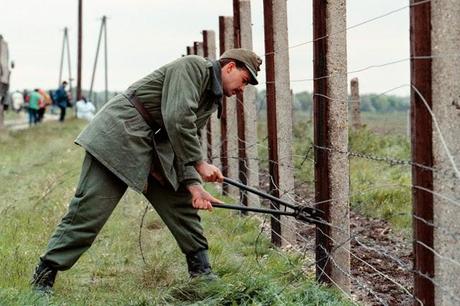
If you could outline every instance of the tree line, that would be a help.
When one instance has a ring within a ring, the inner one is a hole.
[[[410,97],[406,96],[388,95],[368,94],[364,94],[360,96],[361,105],[360,103],[360,110],[363,112],[374,112],[378,113],[397,112],[403,112],[408,111],[410,104]],[[312,106],[312,92],[304,91],[295,94],[293,98],[293,109],[299,111],[311,112]],[[257,91],[257,110],[266,110],[266,90]],[[351,96],[347,97],[351,102]],[[351,110],[352,103],[350,103],[350,108]]]

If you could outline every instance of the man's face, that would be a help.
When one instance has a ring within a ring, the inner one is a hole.
[[[250,81],[250,77],[249,72],[245,69],[238,69],[233,61],[221,68],[222,78],[222,83],[224,95],[228,97],[232,96],[238,93],[243,92],[245,87],[248,83]]]

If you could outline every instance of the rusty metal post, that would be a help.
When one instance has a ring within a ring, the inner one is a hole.
[[[83,28],[82,21],[82,0],[79,0],[78,3],[78,45],[77,66],[77,86],[76,95],[77,95],[76,99],[77,101],[81,99],[82,91],[81,87],[82,67],[82,26]]]
[[[220,162],[220,123],[216,113],[213,113],[207,124],[207,132],[208,150],[207,152],[208,160],[215,165],[220,168],[221,167]],[[203,30],[203,40],[204,56],[212,61],[216,60],[216,41],[215,32],[211,30]]]
[[[254,86],[248,85],[243,93],[236,96],[237,102],[238,143],[239,156],[239,177],[241,182],[255,188],[259,188],[259,171],[257,145],[257,122],[256,99],[256,90]],[[234,48],[243,48],[252,50],[252,36],[251,9],[249,0],[233,0],[234,24]],[[240,197],[243,205],[256,207],[260,206],[260,202],[259,198],[242,190]]]
[[[223,96],[223,107],[221,121],[221,159],[222,169],[224,176],[231,178],[235,180],[238,176],[238,154],[237,131],[236,98],[234,97],[227,97]],[[233,17],[227,16],[219,16],[219,53],[222,54],[227,50],[233,48],[234,44],[233,26],[234,22]],[[239,199],[239,190],[233,186],[229,186],[228,184],[223,184],[223,192],[238,201]]]
[[[294,186],[294,180],[292,154],[292,94],[290,88],[288,42],[287,17],[287,7],[286,0],[264,0],[264,25],[266,62],[267,104],[267,118],[269,154],[270,191],[272,195],[283,198],[288,201],[287,195],[293,192]],[[278,246],[295,243],[296,233],[294,220],[278,215],[271,218],[272,235],[272,242]],[[280,209],[279,203],[272,203],[273,208]]]
[[[204,57],[204,53],[203,44],[202,42],[196,42],[196,40],[193,44],[194,52],[194,54],[200,56]]]
[[[248,183],[247,166],[246,145],[245,132],[244,134],[245,127],[244,100],[244,96],[239,92],[236,96],[237,127],[238,146],[239,178],[242,184],[247,185]],[[233,4],[234,38],[234,48],[241,48],[240,31],[240,17],[239,0],[233,0]],[[242,205],[248,206],[248,196],[246,191],[240,189],[240,201]]]
[[[316,273],[319,281],[334,284],[346,292],[350,292],[350,256],[349,252],[350,244],[347,240],[350,234],[349,220],[348,185],[348,159],[346,155],[339,152],[348,151],[348,122],[346,45],[346,14],[346,5],[345,0],[324,1],[320,0],[313,0],[314,80],[313,106],[314,110],[315,178],[315,199],[321,212],[321,217],[326,223],[317,225],[316,236],[316,258],[317,262]],[[341,245],[339,249],[333,250],[336,245]]]
[[[432,119],[428,110],[424,103],[423,98],[431,109],[432,105],[432,59],[420,60],[414,59],[414,57],[431,55],[431,2],[412,6],[410,10],[411,30],[411,82],[421,95],[412,90],[411,95],[411,126],[412,158],[415,163],[433,167]],[[431,223],[433,219],[433,194],[417,188],[412,189],[413,200],[414,270],[433,279],[434,275],[434,255],[429,249],[416,242],[421,242],[431,248],[433,247],[433,227],[421,220],[425,220]],[[434,305],[434,285],[430,280],[417,273],[414,273],[414,296],[426,305]],[[412,184],[433,191],[433,173],[413,165],[412,170]],[[416,0],[414,4],[422,1]],[[415,300],[414,305],[419,305]]]
[[[458,137],[460,109],[459,104],[460,90],[458,65],[460,64],[457,52],[460,39],[460,2],[451,0],[443,1],[414,1],[411,8],[411,47],[412,97],[411,101],[412,135],[412,149],[414,162],[435,168],[435,172],[413,166],[412,171],[413,190],[414,274],[414,294],[424,305],[458,305],[458,294],[460,287],[458,280],[460,255],[457,239],[445,232],[456,233],[460,230],[458,223],[460,211],[449,199],[457,200],[460,193],[458,162],[460,149],[460,142]]]
[[[362,127],[360,108],[360,101],[359,86],[359,82],[358,78],[353,78],[350,82],[351,99],[352,107],[352,126],[354,129],[358,129]]]

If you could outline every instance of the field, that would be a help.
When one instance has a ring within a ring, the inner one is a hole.
[[[411,231],[411,170],[407,163],[397,164],[410,160],[410,140],[407,135],[407,113],[396,112],[383,114],[373,113],[362,113],[364,128],[349,133],[350,170],[350,202],[353,210],[369,217],[380,218],[391,222],[395,229],[409,236]],[[314,194],[313,149],[313,129],[310,114],[298,112],[294,114],[293,139],[294,172],[296,184],[301,197],[305,200],[311,200]],[[267,133],[265,117],[261,115],[258,130],[260,142],[259,155],[262,160],[261,168],[267,168]]]
[[[202,305],[345,305],[350,304],[335,291],[318,285],[310,273],[303,273],[309,259],[290,252],[273,248],[261,230],[260,220],[254,217],[236,217],[232,212],[215,210],[211,213],[201,213],[210,244],[211,261],[220,279],[212,284],[188,279],[185,261],[168,231],[155,213],[149,209],[145,217],[141,230],[140,225],[147,203],[141,196],[130,191],[124,197],[92,247],[71,270],[59,274],[53,295],[49,297],[36,294],[30,290],[29,281],[40,254],[44,250],[49,237],[65,211],[69,200],[74,192],[84,151],[73,144],[73,140],[84,126],[84,122],[70,119],[64,124],[50,122],[27,130],[0,134],[0,194],[0,270],[0,300],[2,305]],[[215,186],[207,186],[212,191]]]

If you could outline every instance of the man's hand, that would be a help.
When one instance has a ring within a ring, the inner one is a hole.
[[[208,163],[205,161],[200,161],[196,163],[195,168],[205,182],[223,182],[224,177],[223,176],[220,170],[220,169],[213,165]]]
[[[205,190],[204,189],[201,184],[196,184],[194,185],[188,185],[187,188],[188,189],[192,196],[192,203],[193,207],[197,209],[210,210],[213,208],[211,202],[221,203],[225,203],[215,198]]]

